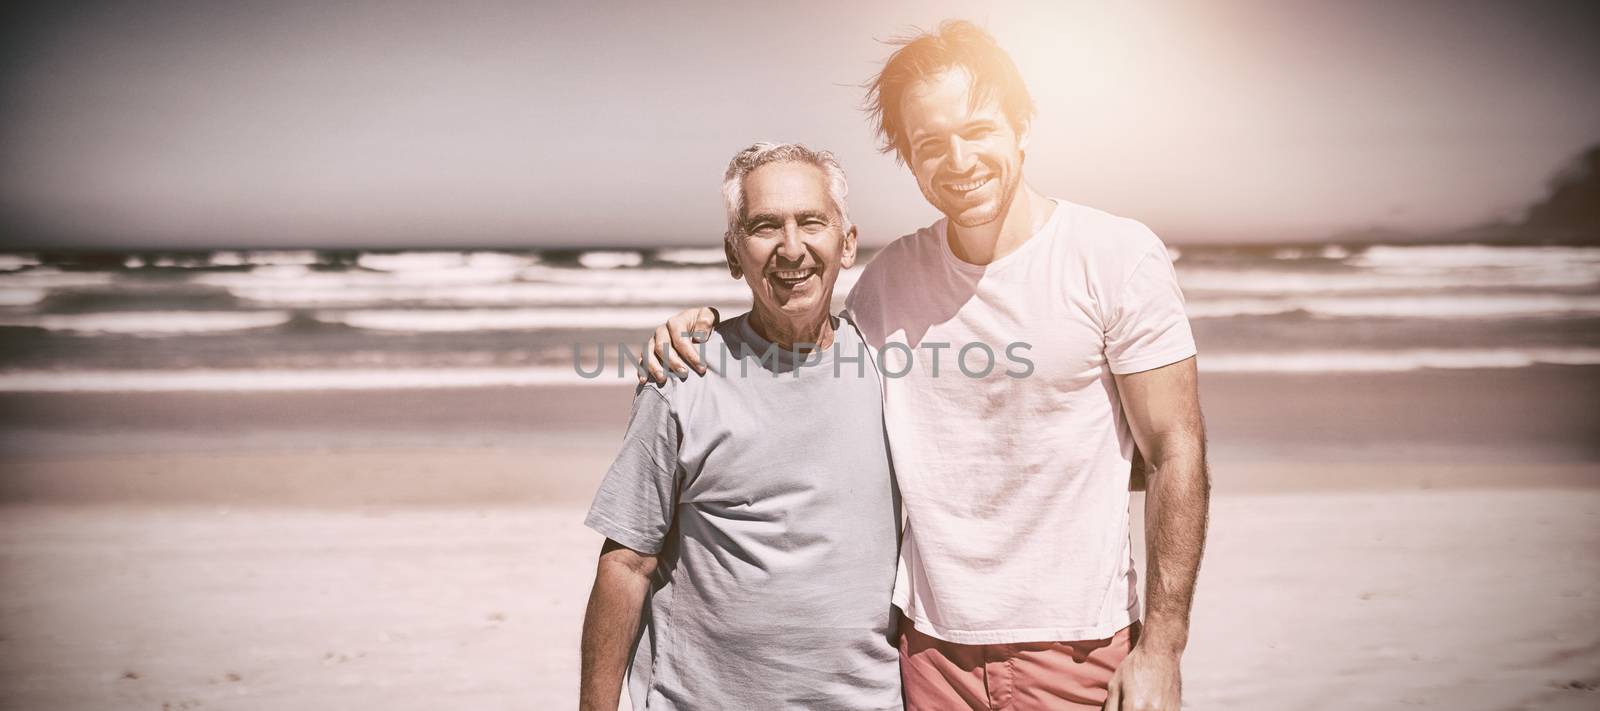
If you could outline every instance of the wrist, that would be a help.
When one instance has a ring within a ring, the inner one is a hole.
[[[1188,639],[1187,630],[1173,630],[1169,625],[1153,624],[1145,624],[1134,647],[1149,655],[1157,655],[1171,658],[1175,660],[1181,657],[1186,648]]]

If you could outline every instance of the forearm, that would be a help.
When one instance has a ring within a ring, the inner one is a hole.
[[[594,585],[588,602],[583,629],[581,660],[580,711],[616,711],[630,651],[638,631],[641,609],[649,589],[649,578],[620,565],[610,564],[603,560],[598,566]]]
[[[1145,520],[1147,564],[1146,613],[1140,647],[1179,656],[1187,645],[1190,610],[1208,524],[1209,480],[1202,436],[1180,436],[1165,442],[1151,458],[1153,465],[1146,491]]]

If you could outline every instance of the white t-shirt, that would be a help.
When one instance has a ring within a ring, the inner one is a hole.
[[[891,243],[868,265],[846,302],[850,313],[881,362],[885,421],[907,520],[893,602],[920,631],[946,641],[969,644],[1105,639],[1140,616],[1129,532],[1129,481],[1134,444],[1112,376],[1173,364],[1197,353],[1174,270],[1161,240],[1139,222],[1060,200],[1046,224],[1020,248],[984,267],[960,261],[947,246],[945,220]]]

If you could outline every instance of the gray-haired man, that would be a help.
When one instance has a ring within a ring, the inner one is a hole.
[[[746,280],[754,300],[752,311],[721,323],[707,344],[708,377],[639,387],[623,448],[601,484],[586,524],[606,536],[584,625],[581,709],[613,711],[626,666],[634,709],[901,709],[901,688],[890,598],[896,573],[898,506],[887,455],[878,374],[855,327],[828,312],[836,277],[855,262],[856,232],[846,216],[844,175],[830,154],[791,144],[756,144],[738,154],[729,165],[723,190],[729,221],[725,244],[731,276]]]

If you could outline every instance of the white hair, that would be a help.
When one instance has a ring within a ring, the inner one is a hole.
[[[794,162],[810,164],[822,170],[827,180],[829,195],[840,218],[842,231],[848,231],[851,225],[847,211],[848,184],[844,172],[831,152],[813,150],[801,144],[787,143],[757,142],[739,152],[729,163],[725,173],[722,189],[727,222],[726,241],[742,235],[741,221],[746,207],[743,180],[749,173],[762,166],[773,163]]]

